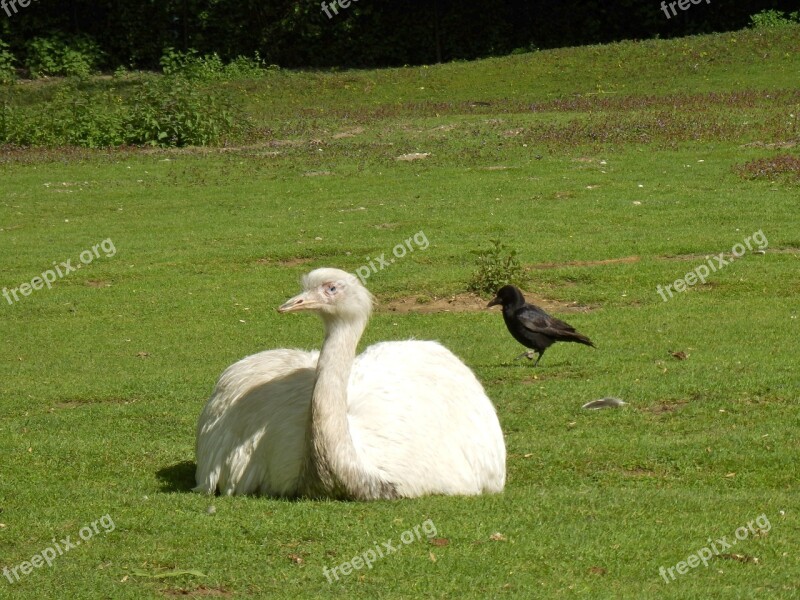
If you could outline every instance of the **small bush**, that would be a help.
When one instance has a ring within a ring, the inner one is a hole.
[[[70,145],[94,148],[116,146],[128,144],[168,147],[192,145],[211,145],[219,142],[224,136],[244,130],[239,110],[223,99],[219,92],[209,92],[196,84],[179,77],[162,77],[144,82],[130,96],[122,96],[113,89],[101,92],[90,92],[81,88],[81,80],[72,80],[58,86],[52,98],[44,103],[31,106],[13,106],[4,102],[0,107],[0,143],[10,143],[25,146],[51,146]]]
[[[794,24],[800,22],[800,12],[796,11],[786,16],[786,13],[776,10],[764,10],[750,17],[750,27],[755,29],[762,28],[768,28],[781,27]]]
[[[180,75],[189,80],[206,81],[228,80],[238,78],[252,78],[260,76],[264,73],[263,62],[258,54],[253,58],[240,56],[225,65],[217,53],[201,56],[193,48],[187,52],[181,52],[171,48],[166,48],[160,60],[164,75]]]
[[[16,71],[14,67],[16,60],[14,56],[10,51],[10,46],[0,39],[0,84],[8,84],[13,83],[16,79]]]
[[[46,76],[71,76],[86,77],[96,70],[103,58],[103,53],[98,46],[92,39],[85,36],[80,36],[68,41],[61,37],[56,36],[45,38],[35,38],[27,44],[27,56],[26,65],[30,72],[32,78],[40,78]]]
[[[128,143],[168,147],[194,145],[208,145],[216,143],[224,136],[239,130],[240,115],[221,94],[202,90],[196,85],[182,77],[172,76],[144,83],[133,99],[133,105],[128,124],[129,132]]]
[[[125,142],[125,110],[120,98],[112,92],[90,94],[80,89],[77,82],[69,82],[58,88],[51,100],[43,105],[28,107],[16,107],[6,106],[3,112],[3,126],[0,132],[0,141],[25,146],[44,146],[71,145],[93,148],[115,146]]]
[[[265,71],[264,62],[257,51],[254,58],[239,56],[225,66],[225,73],[228,78],[255,78],[263,75]]]
[[[523,286],[523,270],[514,250],[510,250],[498,240],[490,240],[492,247],[484,251],[472,251],[476,256],[476,262],[477,268],[468,286],[469,290],[479,294],[487,295],[494,294],[500,287],[510,284]]]

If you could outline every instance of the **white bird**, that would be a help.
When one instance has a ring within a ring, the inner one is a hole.
[[[261,494],[278,497],[298,497],[366,500],[414,497],[430,494],[467,495],[502,492],[504,486],[506,449],[495,409],[471,370],[447,349],[433,341],[400,341],[374,344],[356,358],[356,347],[371,314],[374,298],[353,275],[337,269],[316,269],[303,278],[303,292],[281,305],[279,312],[310,310],[322,316],[326,334],[320,353],[285,349],[260,352],[231,365],[222,375],[199,420],[197,434],[197,466],[195,491],[228,494]]]

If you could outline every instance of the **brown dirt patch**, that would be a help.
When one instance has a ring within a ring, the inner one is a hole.
[[[430,156],[430,153],[427,152],[423,153],[415,152],[401,155],[395,158],[395,160],[400,161],[409,162],[424,159]]]
[[[307,264],[314,260],[311,258],[304,258],[298,257],[282,260],[278,260],[265,257],[256,260],[256,263],[262,265],[274,265],[286,267],[292,267]]]
[[[684,400],[671,403],[663,403],[654,406],[642,408],[641,410],[655,414],[660,414],[674,412],[686,405],[688,401]]]
[[[167,589],[162,592],[165,596],[190,597],[232,597],[233,593],[222,588],[214,588],[200,585],[202,586],[192,589],[179,588],[175,589]]]
[[[418,295],[401,298],[378,304],[378,310],[382,312],[390,312],[407,313],[411,312],[424,313],[451,312],[474,312],[486,310],[500,311],[500,306],[487,309],[489,300],[470,293],[466,293],[445,297],[428,299]],[[565,303],[543,298],[527,292],[523,291],[524,296],[528,302],[536,305],[551,313],[587,312],[594,308],[573,303]]]
[[[332,136],[333,139],[342,139],[355,137],[360,134],[364,132],[364,127],[357,127],[349,130],[344,131],[337,133]]]
[[[783,149],[792,148],[796,146],[798,142],[792,141],[787,141],[770,143],[766,143],[762,141],[756,141],[750,143],[744,144],[739,147],[746,148],[755,148],[778,149]]]
[[[86,280],[84,285],[95,288],[111,287],[111,282],[104,280]]]
[[[586,266],[598,266],[612,264],[617,264],[634,263],[640,260],[640,256],[630,256],[619,258],[588,261],[574,261],[546,263],[542,263],[531,265],[526,265],[524,268],[534,270],[541,270],[577,266],[581,267]]]
[[[661,260],[678,261],[694,261],[705,262],[713,258],[722,254],[724,259],[729,261],[738,259],[730,252],[710,252],[708,253],[695,253],[676,255],[663,255],[656,258]],[[756,247],[751,250],[746,250],[745,254],[739,257],[740,258],[749,254],[763,255],[767,253],[784,253],[797,254],[799,250],[790,248],[784,249],[776,249],[770,248],[760,249]],[[713,266],[717,266],[716,261]]]
[[[49,406],[48,412],[52,412],[58,409],[73,409],[100,404],[120,404],[125,405],[135,403],[136,399],[112,398],[107,399],[77,400],[68,400],[57,402],[50,407]]]
[[[428,299],[418,295],[397,299],[384,303],[379,303],[378,307],[380,311],[404,313],[415,312],[424,313],[447,312],[467,312],[483,310],[489,302],[473,294],[460,294],[448,297]]]

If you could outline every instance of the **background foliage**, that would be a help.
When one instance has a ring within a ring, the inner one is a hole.
[[[288,67],[366,67],[420,64],[505,54],[518,51],[657,37],[677,37],[691,34],[739,29],[748,25],[751,15],[769,9],[789,12],[798,6],[791,0],[755,0],[744,3],[700,3],[668,19],[656,0],[622,0],[618,2],[563,0],[482,0],[478,3],[449,0],[356,0],[329,20],[316,0],[297,2],[274,0],[145,0],[122,2],[110,0],[39,0],[9,16],[0,11],[0,39],[8,43],[22,65],[38,68],[36,38],[56,37],[61,43],[74,41],[69,45],[93,43],[91,55],[104,68],[158,68],[164,48],[195,49],[202,55],[217,53],[223,61],[258,53],[267,63]]]

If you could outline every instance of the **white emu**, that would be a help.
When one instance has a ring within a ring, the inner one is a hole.
[[[322,316],[326,334],[320,353],[284,349],[261,352],[233,364],[221,376],[200,417],[197,434],[197,492],[229,494],[263,494],[271,496],[374,500],[435,494],[468,495],[502,491],[505,481],[505,444],[495,409],[471,370],[439,343],[428,341],[383,342],[372,346],[356,358],[356,347],[369,318],[374,299],[355,277],[339,269],[321,268],[303,277],[303,292],[281,305],[279,312],[310,310]]]

